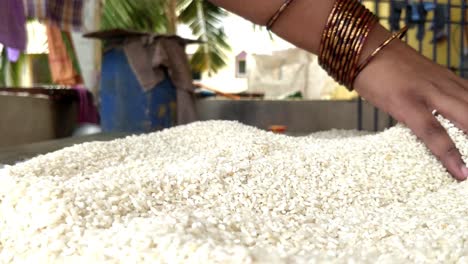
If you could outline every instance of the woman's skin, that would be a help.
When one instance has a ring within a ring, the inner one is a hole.
[[[460,153],[446,131],[431,113],[435,109],[466,133],[468,129],[468,81],[457,76],[446,68],[432,62],[401,41],[393,41],[363,70],[354,83],[354,87],[361,96],[409,127],[427,146],[457,180],[466,180],[468,176],[468,169],[462,159]],[[273,28],[273,32],[298,47],[317,54],[320,43],[321,35],[335,0],[295,0],[279,19]],[[211,2],[258,24],[265,25],[271,17],[285,1],[283,0],[210,0]],[[363,50],[361,61],[369,55],[383,42],[391,36],[390,32],[379,24],[371,32]]]

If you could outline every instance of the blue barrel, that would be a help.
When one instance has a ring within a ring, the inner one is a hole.
[[[104,132],[120,132],[143,133],[155,131],[174,126],[176,121],[176,90],[169,77],[152,89],[146,92],[142,88],[130,66],[125,54],[122,48],[113,48],[105,53],[103,57],[101,82],[100,93],[100,105],[101,125]]]

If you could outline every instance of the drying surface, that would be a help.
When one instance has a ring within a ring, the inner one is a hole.
[[[0,171],[0,263],[39,263],[50,262],[83,263],[95,262],[148,263],[163,262],[284,263],[325,261],[344,262],[354,259],[360,263],[439,262],[468,263],[468,184],[456,182],[407,128],[399,126],[375,135],[353,135],[349,132],[334,131],[298,138],[272,134],[233,122],[212,121],[197,123],[147,135],[135,136],[108,142],[87,143],[70,147]],[[468,156],[468,137],[452,126],[445,124],[464,156]]]

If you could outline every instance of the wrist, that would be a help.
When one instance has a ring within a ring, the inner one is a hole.
[[[361,63],[373,53],[385,40],[389,39],[392,35],[392,34],[381,25],[377,23],[374,27],[369,34],[368,38],[366,42],[363,47],[362,53],[359,59],[359,64]]]

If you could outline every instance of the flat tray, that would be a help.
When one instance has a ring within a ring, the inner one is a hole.
[[[131,135],[127,133],[101,133],[103,134],[98,134],[87,136],[72,137],[68,138],[55,140],[12,147],[0,148],[0,168],[4,165],[12,165],[32,158],[42,154],[46,154],[67,147],[87,142],[100,141],[110,141],[116,139],[125,137]]]

